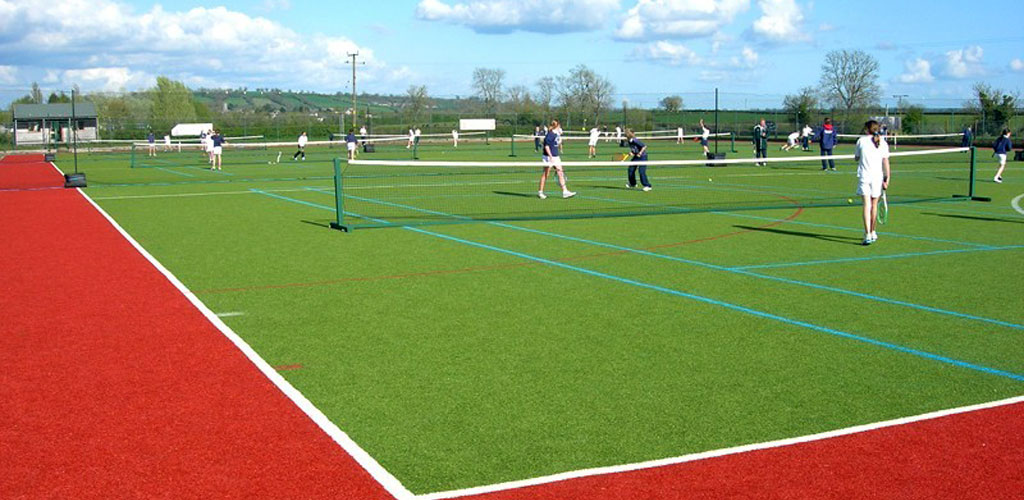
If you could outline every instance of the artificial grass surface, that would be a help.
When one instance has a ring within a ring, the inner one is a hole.
[[[156,169],[128,169],[126,163],[93,162],[88,193],[216,312],[243,312],[224,320],[273,365],[302,365],[283,375],[412,491],[420,493],[495,483],[588,467],[634,462],[800,435],[1023,394],[1021,381],[795,325],[801,322],[1019,375],[1024,373],[1021,329],[769,279],[773,276],[1017,324],[1024,323],[1018,286],[1024,273],[1015,263],[1024,244],[1024,219],[1007,205],[1024,183],[978,183],[979,194],[994,196],[993,204],[931,203],[897,205],[876,246],[860,247],[859,207],[803,208],[791,205],[774,209],[486,224],[360,230],[348,235],[324,228],[334,218],[330,180],[267,181],[281,170],[302,168],[329,175],[329,165],[236,168],[255,172],[241,180],[146,185],[179,177]],[[851,168],[841,163],[838,175],[774,168],[728,182],[738,185],[762,178],[780,193],[853,191]],[[894,187],[962,192],[966,171],[902,158],[894,167]],[[642,195],[672,196],[674,180],[659,178],[652,168],[655,191],[601,193],[603,197],[647,204]],[[570,185],[587,197],[606,181],[570,171]],[[445,155],[499,161],[498,156],[470,148]],[[742,170],[698,168],[693,176],[729,176]],[[557,261],[580,269],[560,268],[496,249]],[[791,320],[787,322],[723,306],[727,303]],[[517,190],[533,193],[536,174],[530,173]],[[474,209],[490,197],[457,197]],[[686,262],[621,250],[642,248]],[[523,197],[504,197],[500,203],[544,203]],[[678,295],[689,294],[722,302],[717,305]],[[426,199],[402,201],[421,208]]]

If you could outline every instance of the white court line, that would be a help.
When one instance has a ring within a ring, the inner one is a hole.
[[[413,494],[324,414],[262,358],[257,352],[232,330],[175,276],[148,252],[107,213],[80,188],[75,189],[143,256],[228,339],[287,397],[347,453],[388,492],[399,500],[409,500],[415,498]],[[61,170],[51,163],[56,170]]]
[[[1021,207],[1020,203],[1022,198],[1024,198],[1024,194],[1020,194],[1011,201],[1011,205],[1018,213],[1024,214],[1024,208]]]
[[[220,318],[244,316],[246,314],[243,312],[225,312],[223,313],[217,313],[216,316]]]
[[[819,433],[810,435],[728,448],[651,461],[573,471],[523,480],[449,491],[418,495],[416,500],[439,500],[516,489],[579,478],[620,473],[653,468],[760,450],[775,448],[816,441],[918,422],[958,414],[1020,403],[1024,402],[1024,395],[1003,400],[944,410],[913,416]]]

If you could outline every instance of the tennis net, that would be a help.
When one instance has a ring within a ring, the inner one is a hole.
[[[567,161],[563,163],[569,189],[577,195],[563,200],[556,176],[552,175],[546,181],[546,200],[537,196],[542,162],[470,162],[369,160],[335,161],[335,189],[321,192],[334,195],[337,212],[333,227],[344,229],[496,221],[567,219],[676,214],[701,212],[843,206],[855,203],[856,166],[852,155],[833,155],[840,172],[822,172],[821,157],[787,157],[760,159],[670,160],[639,162],[600,161],[590,162]],[[893,185],[888,196],[890,204],[956,199],[956,195],[973,196],[973,150],[969,148],[950,148],[938,150],[892,153]],[[644,164],[654,189],[647,191],[627,187],[627,168]]]

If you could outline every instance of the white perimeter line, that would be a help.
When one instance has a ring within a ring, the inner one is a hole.
[[[81,189],[76,190],[141,254],[158,270],[226,337],[276,386],[300,409],[337,443],[385,489],[399,500],[407,500],[415,498],[413,494],[329,419],[253,350],[243,339],[234,332],[189,290],[167,269],[150,254],[107,213]],[[59,172],[59,168],[52,164]]]
[[[1018,213],[1024,214],[1024,208],[1021,207],[1020,202],[1023,197],[1024,199],[1024,194],[1020,194],[1011,201],[1011,205]]]
[[[417,496],[416,500],[437,500],[509,490],[579,478],[647,469],[729,455],[797,444],[832,438],[943,417],[952,415],[1024,402],[1024,395],[1003,400],[958,408],[950,409],[887,421],[857,426],[804,436],[710,451],[670,458],[624,465],[586,469],[529,479],[471,488],[426,494]]]
[[[244,316],[246,314],[243,312],[225,312],[223,313],[217,313],[216,316],[220,318]]]

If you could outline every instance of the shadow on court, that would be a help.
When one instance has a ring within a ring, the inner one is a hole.
[[[504,191],[493,191],[494,195],[495,194],[506,196],[511,196],[527,198],[536,198],[538,194],[534,193],[530,194],[524,193],[520,193]]]
[[[996,222],[1004,222],[1009,223],[1024,224],[1024,219],[1010,219],[1006,218],[984,217],[964,215],[931,213],[929,212],[922,212],[922,215],[933,216],[938,217],[960,219],[977,221]]]
[[[734,227],[746,230],[773,233],[783,235],[817,239],[837,243],[856,245],[861,245],[862,241],[861,237],[844,236],[816,233],[769,228],[757,227],[741,225],[734,225]]]

